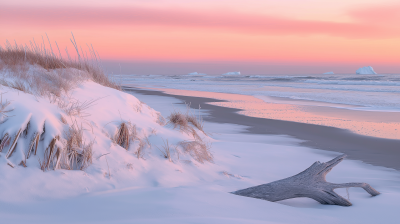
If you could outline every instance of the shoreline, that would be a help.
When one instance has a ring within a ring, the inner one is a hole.
[[[208,111],[209,115],[202,118],[206,121],[218,123],[227,123],[240,125],[248,127],[243,132],[253,134],[286,135],[303,140],[299,145],[329,151],[333,151],[347,154],[349,159],[360,160],[369,164],[400,170],[400,164],[397,159],[400,158],[400,140],[388,139],[373,137],[357,134],[347,130],[333,127],[311,124],[264,118],[252,117],[237,113],[244,110],[215,105],[215,103],[225,103],[229,101],[203,97],[178,95],[166,93],[162,91],[145,89],[129,86],[123,86],[123,91],[130,92],[135,92],[146,95],[154,95],[171,97],[184,101],[182,102],[190,103],[190,107],[197,110],[199,106]]]

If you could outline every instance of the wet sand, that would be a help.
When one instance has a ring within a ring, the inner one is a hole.
[[[250,133],[259,134],[288,135],[304,141],[299,144],[309,147],[325,150],[346,153],[349,158],[363,161],[370,164],[392,168],[400,170],[400,140],[394,139],[389,139],[367,136],[354,133],[345,129],[320,125],[281,120],[255,117],[251,117],[240,113],[245,110],[221,106],[229,101],[210,98],[170,94],[160,91],[144,89],[132,87],[124,87],[125,91],[135,92],[146,95],[153,95],[173,97],[189,104],[193,108],[198,110],[199,106],[210,114],[203,119],[211,122],[236,124],[246,126],[245,132]]]

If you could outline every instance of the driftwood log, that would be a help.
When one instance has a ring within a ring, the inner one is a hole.
[[[273,202],[292,198],[303,197],[311,198],[322,204],[346,206],[350,206],[353,204],[333,191],[337,188],[361,187],[371,195],[376,196],[380,193],[366,183],[352,183],[336,184],[327,182],[325,177],[332,169],[335,166],[343,160],[347,155],[342,155],[322,164],[318,161],[302,172],[298,174],[288,178],[257,186],[232,192],[233,194],[266,200]]]

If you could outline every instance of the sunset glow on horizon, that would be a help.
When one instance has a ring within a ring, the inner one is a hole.
[[[199,1],[195,0],[189,1],[175,0],[129,1],[125,0],[111,1],[64,1],[56,2],[44,0],[32,2],[21,0],[6,4],[0,2],[0,43],[4,43],[8,40],[13,43],[26,44],[33,39],[41,41],[46,32],[51,40],[58,42],[62,49],[68,48],[73,49],[69,39],[72,31],[79,45],[92,44],[104,60],[147,62],[227,62],[279,64],[284,65],[301,65],[310,67],[316,65],[338,66],[338,71],[347,72],[348,66],[359,67],[369,65],[376,67],[379,72],[400,73],[400,28],[397,23],[400,19],[400,5],[398,1],[386,0],[319,1],[311,0],[300,1],[290,0],[275,1],[259,0],[239,1],[241,0]],[[306,68],[298,73],[314,72]]]

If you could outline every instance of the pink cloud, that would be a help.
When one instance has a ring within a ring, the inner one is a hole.
[[[351,10],[349,14],[354,18],[362,21],[366,21],[372,23],[378,23],[382,25],[383,26],[393,26],[398,27],[398,26],[400,19],[400,4],[395,4],[393,5],[380,5],[363,7]]]
[[[321,21],[300,20],[262,15],[257,15],[241,14],[232,12],[202,11],[191,11],[180,9],[128,8],[99,8],[65,7],[30,7],[2,6],[0,9],[0,22],[3,26],[22,27],[39,27],[49,29],[77,29],[81,28],[90,29],[106,29],[110,27],[124,27],[153,26],[171,28],[188,28],[207,29],[207,32],[224,31],[242,33],[278,35],[303,35],[318,34],[351,38],[375,38],[396,37],[400,36],[399,30],[373,23],[367,22],[360,22],[348,23]],[[363,13],[358,11],[354,16],[362,17]]]

